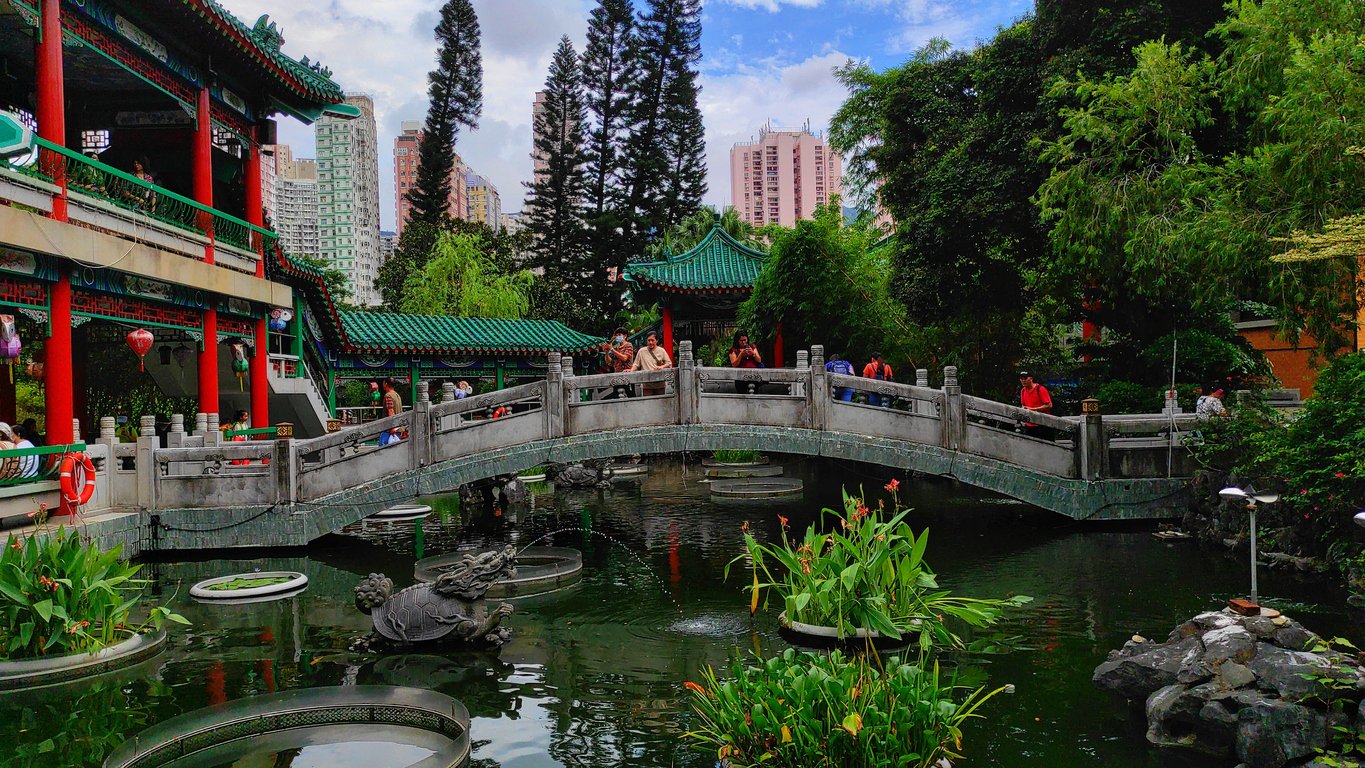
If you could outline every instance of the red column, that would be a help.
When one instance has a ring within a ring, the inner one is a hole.
[[[45,345],[45,403],[47,439],[48,445],[59,445],[74,442],[73,427],[74,402],[73,376],[71,286],[70,277],[64,263],[59,265],[59,276],[51,288],[49,315],[50,333]]]
[[[674,348],[673,327],[673,319],[671,306],[665,303],[662,309],[662,317],[661,321],[662,329],[662,336],[661,341],[664,349],[670,359],[674,359],[676,355]]]
[[[261,228],[264,223],[261,157],[260,147],[258,143],[259,130],[253,125],[244,169],[245,193],[245,221]],[[250,239],[258,255],[263,254],[264,242],[254,233]],[[265,263],[263,258],[256,264],[256,276],[263,278],[265,274]]]
[[[784,343],[782,333],[782,325],[779,321],[776,326],[775,340],[774,341],[772,367],[777,368],[783,367],[784,363]]]
[[[268,346],[268,333],[267,322],[263,317],[256,321],[254,345],[254,357],[251,362],[250,379],[251,404],[250,408],[252,428],[263,428],[270,425],[269,413]]]
[[[206,85],[199,90],[197,102],[197,128],[194,136],[193,157],[193,188],[196,202],[208,207],[213,207],[212,152],[212,129],[209,104],[209,91]],[[215,306],[204,311],[204,336],[203,347],[198,356],[198,389],[199,411],[208,414],[219,413],[217,315]],[[206,215],[202,225],[211,240],[205,251],[205,261],[210,264],[214,263],[213,238],[211,220]]]
[[[35,55],[36,93],[36,117],[38,124],[38,136],[61,146],[66,144],[64,113],[64,84],[60,0],[41,0],[40,38]],[[53,200],[52,218],[62,221],[67,220],[67,206],[64,192]],[[48,170],[61,188],[65,190],[64,166],[53,157],[52,167]]]

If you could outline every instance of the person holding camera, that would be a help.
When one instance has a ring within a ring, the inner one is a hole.
[[[626,338],[626,329],[622,327],[617,327],[614,332],[612,337],[605,345],[605,357],[608,369],[613,373],[625,373],[631,371],[635,356],[634,346]],[[606,399],[614,399],[624,397],[634,397],[633,388],[630,384],[614,385],[612,394]]]
[[[742,331],[737,331],[734,336],[731,348],[728,355],[729,367],[733,368],[748,369],[763,368],[761,355],[755,346],[750,342],[748,334]],[[748,394],[748,385],[742,381],[736,380],[735,385],[735,391],[740,394]]]

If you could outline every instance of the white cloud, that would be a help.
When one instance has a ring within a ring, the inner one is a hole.
[[[774,13],[779,12],[784,5],[805,8],[813,8],[821,5],[824,0],[710,0],[712,1],[747,9],[759,9]]]

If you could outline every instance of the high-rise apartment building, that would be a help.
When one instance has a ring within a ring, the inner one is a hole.
[[[314,258],[320,257],[318,184],[316,161],[306,159],[294,159],[290,145],[265,145],[261,147],[262,163],[263,206],[270,224],[279,233],[282,247],[289,253]]]
[[[382,301],[374,285],[379,266],[379,208],[377,146],[377,133],[372,99],[365,94],[347,95],[346,103],[359,108],[362,115],[350,120],[323,115],[316,124],[320,248],[322,257],[346,275],[353,303],[362,306],[376,306]]]
[[[756,141],[737,143],[730,152],[730,169],[733,205],[742,219],[757,227],[773,222],[790,228],[798,220],[813,217],[816,207],[824,205],[842,192],[842,170],[840,157],[828,147],[824,139],[808,130],[779,131],[764,128]]]
[[[532,108],[532,151],[531,155],[533,162],[533,183],[539,183],[548,170],[548,157],[540,150],[542,119],[546,106],[546,91],[536,91]]]
[[[470,221],[483,223],[496,232],[501,227],[501,202],[497,188],[490,180],[470,170],[465,176],[465,184],[468,200],[468,212],[464,218]]]
[[[403,225],[410,213],[411,205],[407,198],[408,192],[416,185],[419,161],[419,148],[423,134],[421,121],[402,121],[400,134],[394,141],[395,232],[401,237]],[[454,167],[451,174],[450,215],[454,218],[467,219],[469,215],[469,206],[466,187],[464,181],[468,168],[456,152]]]

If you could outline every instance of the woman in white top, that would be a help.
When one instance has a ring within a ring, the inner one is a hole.
[[[636,355],[631,368],[632,371],[653,371],[667,369],[672,367],[672,362],[666,350],[659,346],[656,333],[650,332],[646,338],[646,346],[640,349]],[[658,381],[643,383],[643,392],[645,396],[665,394],[665,382]]]

